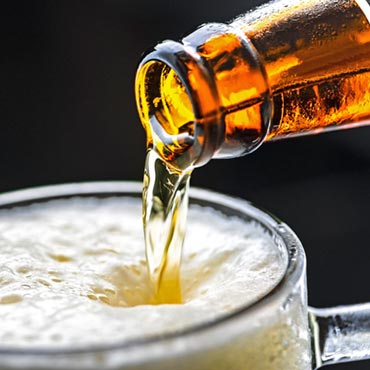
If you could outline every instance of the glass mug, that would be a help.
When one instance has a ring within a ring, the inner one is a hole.
[[[101,370],[106,369],[147,370],[217,370],[310,370],[319,368],[324,365],[370,358],[370,304],[321,309],[307,307],[306,288],[305,255],[301,243],[292,230],[279,220],[245,201],[206,190],[191,189],[190,203],[213,208],[230,217],[236,216],[244,220],[253,222],[263,228],[285,260],[287,267],[284,277],[276,287],[256,302],[219,319],[176,332],[138,340],[107,345],[50,349],[10,349],[0,345],[0,370],[31,369],[43,370],[80,369]],[[50,186],[12,192],[0,195],[0,209],[4,209],[52,200],[91,196],[99,198],[122,196],[141,197],[142,184],[133,182],[94,182]]]

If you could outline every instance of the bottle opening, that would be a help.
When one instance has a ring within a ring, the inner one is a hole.
[[[192,146],[194,142],[194,134],[195,118],[193,110],[193,106],[185,86],[178,75],[175,70],[165,63],[157,60],[151,60],[142,66],[138,74],[137,83],[137,93],[138,105],[144,127],[148,136],[148,145],[153,146],[166,161],[171,162]]]

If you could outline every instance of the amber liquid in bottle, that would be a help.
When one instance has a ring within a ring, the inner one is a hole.
[[[253,21],[246,23],[241,18],[241,30],[247,35],[263,58],[265,68],[272,93],[274,110],[268,140],[338,128],[348,124],[360,125],[369,123],[370,113],[370,27],[365,12],[369,6],[358,1],[339,1],[328,7],[321,1],[303,1],[297,7],[287,7],[285,12],[277,12],[276,16],[264,17],[263,9],[253,14]],[[269,9],[270,14],[274,14],[274,9]]]
[[[236,157],[248,153],[246,146],[264,136],[263,141],[369,124],[370,112],[370,28],[369,24],[370,8],[365,0],[340,0],[336,1],[318,0],[286,1],[279,0],[269,3],[238,18],[228,25],[233,32],[218,32],[193,49],[211,71],[224,130],[221,146],[213,153],[212,158]],[[147,132],[149,145],[154,145],[166,160],[172,161],[174,157],[183,155],[193,144],[194,122],[197,118],[187,89],[182,81],[196,81],[194,90],[202,99],[200,105],[207,112],[198,119],[198,126],[212,114],[212,106],[208,109],[207,104],[212,101],[209,91],[199,76],[199,71],[191,60],[185,60],[185,78],[180,78],[171,67],[156,61],[147,63],[143,68],[147,73],[138,73],[137,86],[143,86],[149,74],[156,74],[160,88],[154,94],[146,85],[146,90],[137,88],[138,104],[143,124]],[[241,47],[243,37],[250,42],[250,47],[255,51],[258,62],[247,58]],[[147,117],[152,113],[166,135],[158,134]],[[269,126],[267,135],[263,136],[267,120]],[[183,40],[184,45],[193,41],[188,37]],[[166,142],[167,136],[172,135],[174,140]],[[197,136],[198,141],[204,139],[201,134]],[[149,112],[150,105],[155,112]]]

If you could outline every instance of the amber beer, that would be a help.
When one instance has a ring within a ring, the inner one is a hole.
[[[177,168],[183,168],[200,166],[212,158],[229,158],[243,155],[256,149],[262,142],[300,135],[369,124],[370,110],[370,31],[369,20],[370,8],[366,0],[312,0],[294,1],[278,0],[269,3],[237,18],[229,24],[210,24],[203,26],[183,39],[181,43],[165,42],[157,46],[154,52],[144,58],[138,71],[136,86],[138,108],[148,136],[148,146],[154,146],[164,159]]]

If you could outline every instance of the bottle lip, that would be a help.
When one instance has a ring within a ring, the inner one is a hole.
[[[191,144],[180,154],[176,156],[171,160],[165,159],[168,164],[176,169],[183,170],[201,166],[205,164],[209,161],[220,146],[224,137],[225,127],[220,109],[218,93],[212,74],[209,68],[193,46],[189,44],[167,40],[157,45],[154,50],[145,55],[140,64],[138,69],[135,86],[138,90],[138,77],[148,63],[162,63],[170,68],[175,72],[185,88],[193,109],[194,121],[194,127]],[[153,112],[149,112],[149,117],[143,118],[141,114],[141,119],[149,120],[149,126],[147,123],[146,128],[155,131],[161,130],[161,137],[170,140],[176,138],[165,132]],[[139,92],[136,91],[137,104],[139,112],[141,108],[140,103]],[[200,83],[202,86],[201,95],[198,87]],[[191,67],[191,76],[188,72]]]

